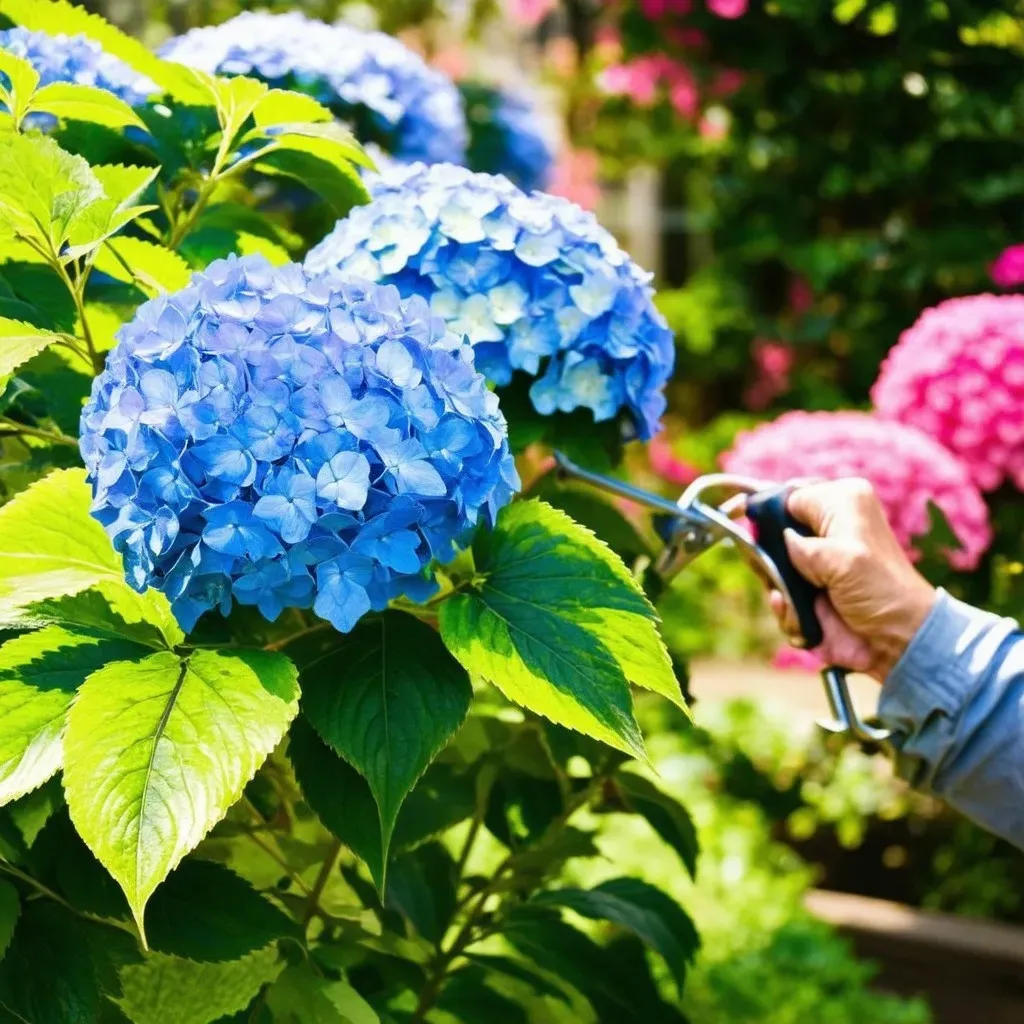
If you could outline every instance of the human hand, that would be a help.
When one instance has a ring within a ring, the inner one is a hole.
[[[864,672],[883,682],[931,611],[937,593],[911,563],[890,529],[883,509],[870,484],[860,478],[804,485],[791,492],[787,505],[789,513],[814,531],[815,537],[803,537],[789,529],[785,536],[788,552],[796,569],[811,582],[827,591],[816,606],[826,639],[816,650],[825,662]],[[771,606],[785,632],[796,642],[801,635],[795,614],[778,592],[771,593]]]

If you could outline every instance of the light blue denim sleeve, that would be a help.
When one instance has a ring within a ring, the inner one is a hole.
[[[973,608],[941,591],[934,608],[882,688],[878,717],[897,733],[897,772],[915,787],[931,791],[983,827],[1024,849],[1024,634],[1017,623]]]

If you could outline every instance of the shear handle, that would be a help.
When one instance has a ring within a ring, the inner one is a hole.
[[[807,648],[814,648],[820,645],[824,638],[822,627],[815,608],[816,601],[822,590],[811,583],[797,571],[790,558],[785,542],[784,531],[789,528],[803,536],[812,536],[813,532],[789,513],[786,506],[788,498],[793,489],[792,485],[783,485],[765,490],[749,496],[746,502],[746,514],[752,525],[757,544],[765,551],[777,568],[786,585],[788,596],[796,613],[804,643]]]

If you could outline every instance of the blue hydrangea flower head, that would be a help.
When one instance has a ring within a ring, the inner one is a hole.
[[[160,53],[165,58],[213,73],[248,75],[280,87],[293,88],[311,94],[346,120],[354,121],[360,140],[379,142],[390,153],[403,161],[456,162],[464,161],[468,139],[462,100],[455,85],[398,40],[381,32],[367,32],[343,25],[328,25],[298,13],[245,12],[218,26],[197,28],[167,42]]]
[[[159,88],[153,82],[116,57],[104,51],[99,43],[83,34],[71,36],[60,34],[53,35],[40,31],[30,31],[20,27],[0,31],[0,48],[28,61],[40,76],[41,85],[64,82],[93,86],[111,92],[132,106],[143,104]],[[46,114],[46,121],[38,121],[40,126],[53,123],[54,119]]]
[[[504,175],[525,191],[544,189],[549,183],[553,174],[555,159],[552,145],[541,129],[542,121],[538,110],[527,94],[473,82],[459,84],[466,107],[470,133],[470,142],[468,164],[473,170]]]
[[[341,631],[349,631],[364,613],[404,594],[418,600],[432,589],[429,563],[453,558],[456,544],[479,522],[491,523],[519,485],[496,397],[474,367],[472,350],[417,296],[403,301],[394,287],[314,279],[295,263],[275,269],[261,256],[217,260],[181,291],[146,302],[121,332],[82,414],[80,447],[93,487],[92,511],[124,559],[127,580],[139,591],[151,586],[165,592],[186,631],[209,609],[254,604],[271,621],[286,607],[311,608]]]
[[[393,167],[369,181],[373,202],[355,209],[307,255],[307,269],[395,284],[403,296],[422,295],[457,334],[466,336],[475,349],[477,367],[498,386],[509,385],[516,370],[535,378],[529,391],[534,407],[543,415],[589,408],[596,421],[611,420],[626,411],[637,436],[648,439],[658,431],[665,406],[663,391],[673,367],[674,352],[671,333],[654,304],[649,275],[638,268],[590,213],[565,200],[537,192],[527,195],[505,179],[448,165]]]

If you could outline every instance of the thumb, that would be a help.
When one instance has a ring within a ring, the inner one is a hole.
[[[831,578],[830,563],[830,544],[827,539],[803,536],[791,528],[784,531],[784,538],[789,556],[796,570],[811,583],[818,587],[827,588]]]

